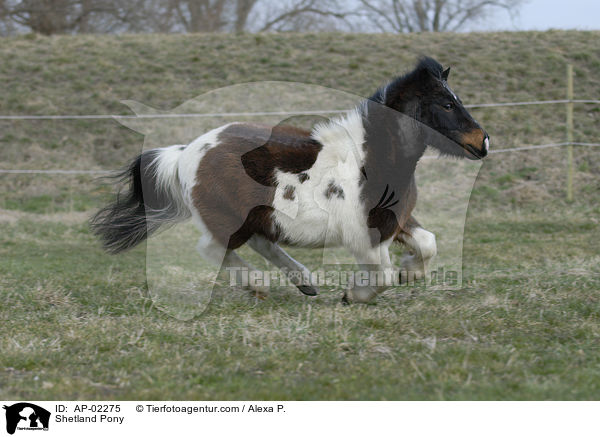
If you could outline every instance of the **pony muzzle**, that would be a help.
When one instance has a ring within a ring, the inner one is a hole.
[[[465,151],[466,157],[473,160],[482,159],[488,154],[489,146],[489,137],[487,133],[480,128],[476,128],[462,135],[461,140],[461,145]]]

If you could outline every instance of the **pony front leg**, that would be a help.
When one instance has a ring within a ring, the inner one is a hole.
[[[359,270],[354,275],[351,288],[346,291],[342,299],[342,303],[368,303],[380,293],[391,287],[394,283],[394,270],[390,257],[389,250],[392,240],[390,239],[374,247],[363,252],[355,253]]]
[[[397,235],[396,239],[407,246],[410,253],[402,257],[401,262],[401,270],[402,274],[406,274],[408,280],[419,280],[425,278],[428,267],[431,260],[437,253],[436,239],[434,234],[417,225],[406,232],[402,232]]]

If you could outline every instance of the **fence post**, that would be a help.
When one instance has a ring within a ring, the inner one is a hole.
[[[566,125],[567,143],[568,141],[567,150],[567,202],[573,202],[573,175],[574,171],[573,166],[573,64],[567,64],[567,112]]]

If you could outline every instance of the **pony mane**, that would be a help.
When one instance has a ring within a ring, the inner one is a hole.
[[[443,68],[441,64],[434,59],[429,57],[421,57],[415,69],[411,74],[426,71],[428,72],[438,79],[442,80],[442,76]]]
[[[432,75],[433,77],[443,81],[442,75],[443,69],[442,65],[437,61],[430,57],[423,56],[419,60],[413,70],[392,80],[385,85],[377,89],[375,93],[368,99],[375,102],[385,104],[388,94],[390,90],[399,89],[403,88],[404,84],[417,80],[426,72]]]

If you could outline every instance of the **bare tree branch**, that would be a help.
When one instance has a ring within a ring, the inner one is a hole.
[[[309,16],[313,18],[312,22],[315,22],[314,17],[327,17],[335,19],[342,20],[348,16],[349,12],[342,10],[336,2],[332,1],[302,0],[289,3],[281,10],[273,16],[266,19],[262,26],[258,28],[258,32],[263,32],[275,30],[286,30],[284,26],[292,27],[295,20],[299,17],[305,17]],[[295,29],[289,28],[288,30],[307,31],[316,29],[308,27],[308,28]],[[270,3],[266,1],[263,3],[267,4]],[[305,19],[304,24],[308,24]]]
[[[248,18],[257,1],[258,0],[236,0],[235,22],[234,29],[236,33],[243,32],[246,28]]]
[[[526,0],[360,0],[361,9],[364,16],[369,18],[383,31],[402,33],[419,31],[424,32],[433,32],[454,31],[462,29],[464,25],[484,16],[495,9],[503,9],[513,15]]]
[[[513,15],[525,0],[354,0],[350,2],[342,0],[129,0],[125,2],[120,0],[0,0],[0,34],[9,34],[17,29],[48,34],[58,33],[143,32],[262,32],[341,30],[397,32],[436,32],[460,30],[494,10],[503,9]]]

